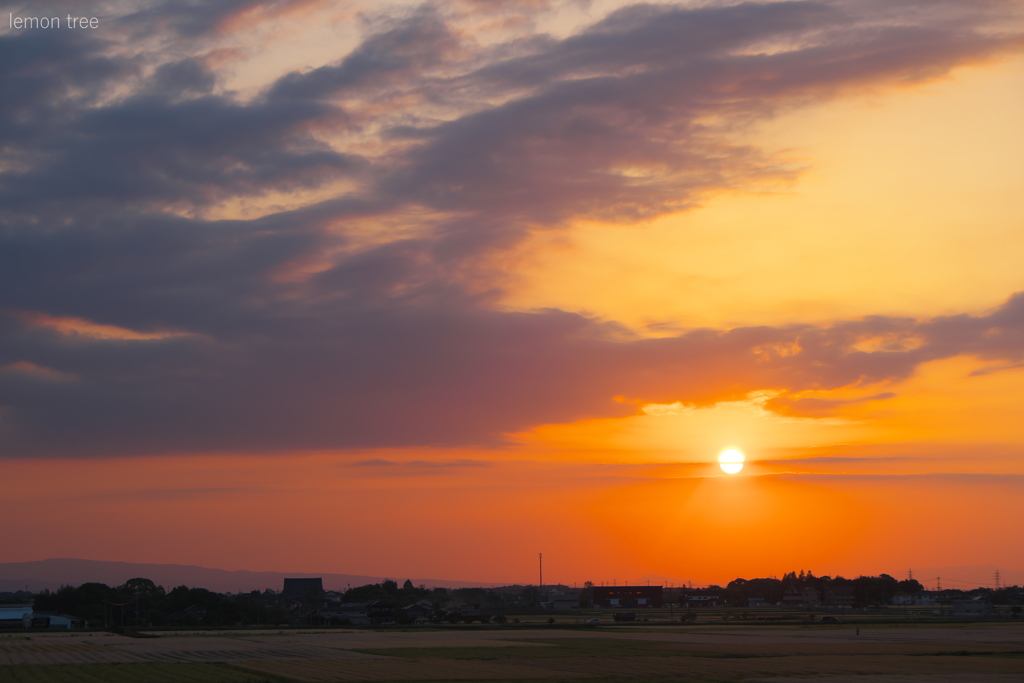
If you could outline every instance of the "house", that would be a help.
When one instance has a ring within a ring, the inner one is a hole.
[[[724,603],[720,595],[686,595],[681,601],[685,607],[689,608],[710,607],[718,607]]]
[[[52,613],[53,612],[33,612],[31,615],[31,628],[36,629],[61,630],[75,630],[87,628],[87,624],[85,620],[71,615]]]
[[[851,607],[855,602],[852,585],[837,585],[826,584],[824,592],[824,604],[830,606]]]
[[[615,608],[619,607],[626,608],[659,608],[663,606],[663,586],[595,586],[592,588],[593,594],[593,602],[595,606],[607,608]]]
[[[430,621],[434,615],[434,606],[429,600],[420,600],[414,604],[404,608],[405,616],[405,621],[412,623],[425,623]]]
[[[923,590],[911,594],[903,593],[898,593],[893,596],[891,603],[895,605],[932,606],[940,604],[940,594],[935,591],[929,591]]]
[[[333,606],[328,610],[323,611],[320,616],[330,621],[344,624],[359,625],[371,625],[370,611],[368,602],[361,603],[342,603]]]
[[[818,590],[810,586],[801,586],[791,585],[786,591],[783,597],[783,605],[787,607],[806,607],[815,606],[821,604],[821,595]]]
[[[555,610],[568,610],[580,608],[580,598],[579,594],[563,593],[556,593],[549,596],[549,600],[544,604],[546,609]]]
[[[393,620],[394,614],[392,605],[384,601],[372,601],[359,603],[342,603],[331,607],[330,611],[322,611],[319,616],[325,619],[345,624],[358,625],[376,625]]]
[[[990,599],[980,596],[972,599],[964,600],[954,600],[952,603],[952,612],[953,616],[964,617],[981,617],[993,615],[995,613],[995,609]]]

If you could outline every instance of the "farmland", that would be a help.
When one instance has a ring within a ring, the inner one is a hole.
[[[981,623],[933,625],[862,625],[859,632],[851,625],[709,625],[658,627],[642,624],[588,628],[545,627],[390,630],[333,629],[316,631],[211,631],[161,634],[158,638],[132,638],[106,633],[66,633],[12,634],[0,636],[0,683],[37,683],[83,681],[99,683],[184,681],[198,683],[304,683],[342,681],[571,680],[608,681],[769,681],[812,680],[818,683],[924,683],[928,681],[1002,683],[1024,680],[1024,624]]]

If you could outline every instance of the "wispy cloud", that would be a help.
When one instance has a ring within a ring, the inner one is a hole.
[[[481,460],[465,459],[443,460],[410,460],[400,461],[375,458],[356,462],[354,465],[360,467],[398,467],[408,469],[435,469],[491,467],[493,463]]]

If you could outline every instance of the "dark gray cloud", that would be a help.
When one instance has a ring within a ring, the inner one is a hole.
[[[0,37],[0,140],[3,144],[5,159],[23,163],[22,156],[37,158],[36,146],[46,144],[54,133],[80,116],[84,108],[94,105],[112,81],[133,75],[137,69],[130,61],[106,55],[106,43],[86,34],[24,31]]]
[[[0,453],[7,456],[131,454],[501,443],[501,434],[544,423],[627,414],[635,408],[612,399],[707,404],[766,388],[795,391],[881,383],[906,378],[923,362],[964,353],[1015,363],[1024,349],[1024,296],[1017,295],[992,314],[920,320],[878,317],[832,324],[688,331],[663,339],[640,339],[614,323],[559,310],[511,312],[493,307],[499,277],[487,271],[488,257],[516,245],[527,229],[552,229],[577,216],[624,219],[686,209],[713,190],[790,179],[798,172],[764,151],[735,143],[732,131],[776,111],[866,85],[921,79],[1011,48],[1020,37],[982,31],[1000,5],[940,3],[866,12],[855,3],[793,2],[706,7],[642,6],[626,8],[570,39],[535,37],[510,52],[475,48],[440,12],[426,9],[374,23],[361,46],[329,66],[283,77],[249,102],[221,92],[201,56],[128,56],[101,36],[55,39],[25,34],[0,37],[0,135],[9,162],[0,169],[0,369],[0,411]],[[253,1],[223,4],[150,3],[113,24],[162,27],[202,43],[206,28],[258,6]],[[204,211],[220,203],[321,187],[341,181],[349,185],[329,199],[248,219],[204,220]],[[33,314],[77,318],[165,338],[134,339],[60,331]],[[824,414],[836,407],[780,398],[776,408]],[[412,225],[410,229],[366,239],[366,224]],[[262,3],[267,12],[286,11],[289,3]]]
[[[156,95],[165,94],[172,96],[176,96],[211,93],[216,83],[216,76],[199,61],[194,59],[185,59],[178,61],[161,64],[156,70],[151,79],[151,92]]]
[[[338,64],[323,66],[305,73],[293,73],[280,78],[270,89],[267,96],[272,100],[318,100],[349,96],[353,90],[410,84],[429,68],[443,65],[446,58],[458,47],[458,41],[442,18],[432,11],[425,8],[413,16],[386,21],[355,50]]]
[[[28,377],[0,382],[0,402],[11,409],[5,418],[16,427],[4,443],[7,454],[241,450],[495,443],[501,432],[523,429],[537,423],[626,414],[633,409],[611,400],[616,394],[657,402],[680,400],[704,404],[763,388],[822,389],[906,378],[920,362],[963,351],[964,347],[864,353],[852,349],[843,329],[824,331],[808,327],[739,329],[727,332],[697,331],[668,339],[623,341],[602,323],[558,311],[514,314],[489,311],[480,307],[393,302],[389,305],[326,305],[314,315],[300,315],[285,306],[239,313],[211,335],[140,341],[69,340],[57,332],[10,323],[0,353],[3,363],[23,359],[81,379],[68,382],[45,382]],[[805,342],[807,352],[764,360],[764,346]],[[965,320],[969,327],[990,321],[998,315]],[[910,331],[927,329],[933,322],[912,324]]]
[[[154,33],[175,34],[185,38],[200,38],[230,30],[233,21],[246,17],[251,21],[278,19],[289,11],[319,4],[313,0],[218,0],[214,2],[203,0],[144,0],[136,3],[134,9],[119,17],[120,23],[131,28],[134,33],[141,35],[149,35]]]
[[[304,138],[298,130],[311,120],[330,114],[315,105],[283,108],[240,106],[212,96],[172,103],[157,97],[139,98],[82,113],[77,119],[50,130],[49,135],[21,153],[32,165],[31,169],[7,171],[0,176],[0,200],[14,213],[65,208],[68,214],[81,207],[191,208],[242,195],[256,195],[271,189],[287,191],[317,186],[346,174],[359,164],[358,160]]]

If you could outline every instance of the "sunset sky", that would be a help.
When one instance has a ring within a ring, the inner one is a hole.
[[[445,0],[409,2],[294,0],[0,3],[0,534],[4,563],[60,557],[531,584],[543,551],[546,582],[728,581],[800,570],[851,577],[884,572],[948,586],[1024,580],[1024,330],[1024,2],[1009,0],[813,0],[785,2],[554,0]],[[98,16],[97,29],[11,28],[11,18],[67,15]],[[747,455],[741,474],[725,475],[716,459],[728,447]]]

